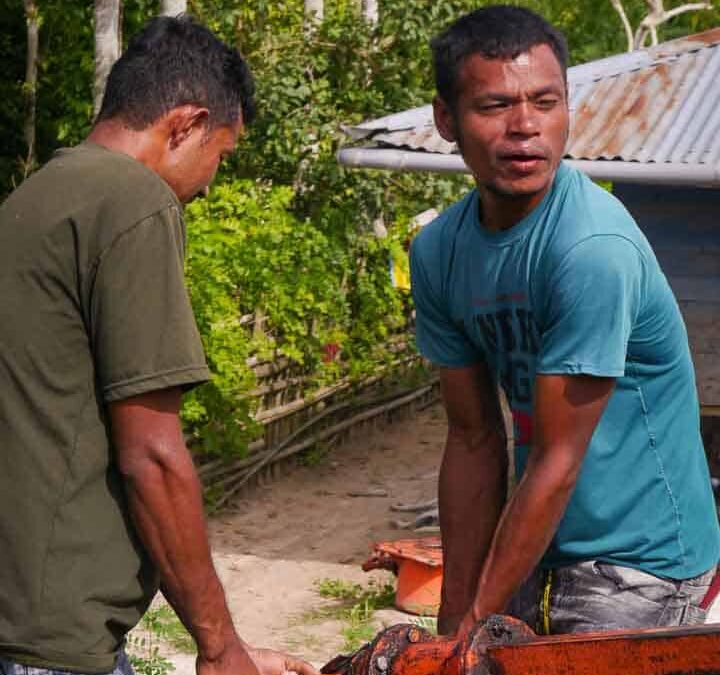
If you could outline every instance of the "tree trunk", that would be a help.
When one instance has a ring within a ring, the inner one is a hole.
[[[304,0],[305,18],[305,26],[306,30],[311,32],[315,27],[318,24],[322,22],[324,14],[324,0]]]
[[[25,161],[24,171],[25,177],[32,171],[36,163],[36,114],[37,80],[39,41],[39,22],[38,9],[35,0],[24,0],[24,7],[27,25],[27,46],[25,88],[24,86],[26,110],[24,129],[24,136],[27,148],[27,157]]]
[[[95,0],[94,5],[95,27],[95,68],[94,91],[94,113],[96,116],[100,109],[108,75],[113,65],[120,55],[122,46],[122,0]]]
[[[361,9],[363,18],[370,26],[376,26],[379,21],[379,15],[378,0],[361,0]]]
[[[161,4],[160,15],[167,16],[175,17],[186,12],[187,12],[187,0],[161,0]]]

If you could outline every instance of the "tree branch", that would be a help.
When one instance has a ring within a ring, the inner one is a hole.
[[[653,46],[658,44],[658,35],[657,28],[671,19],[686,12],[695,11],[712,8],[712,2],[703,2],[687,3],[678,7],[669,10],[665,10],[663,0],[645,0],[645,3],[649,10],[648,14],[641,22],[635,34],[633,45],[634,50],[644,48],[648,35],[650,35]],[[614,6],[616,0],[611,0]]]
[[[630,23],[621,0],[610,0],[612,5],[620,16],[626,35],[628,46],[628,52],[633,51],[634,47],[634,38],[631,24]]]
[[[689,3],[666,11],[664,19],[666,21],[679,15],[691,11],[698,11],[706,9],[712,9],[712,3],[708,2],[699,2],[695,3]]]

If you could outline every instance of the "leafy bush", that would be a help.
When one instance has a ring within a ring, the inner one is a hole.
[[[187,276],[190,296],[214,379],[187,397],[183,418],[203,444],[204,452],[242,454],[247,442],[260,432],[251,415],[252,400],[247,396],[255,383],[254,373],[246,362],[250,356],[271,357],[278,351],[308,368],[316,383],[332,381],[348,371],[359,376],[371,371],[389,356],[382,343],[391,330],[403,327],[408,311],[402,295],[392,287],[388,269],[389,250],[394,244],[394,238],[355,237],[353,248],[347,248],[347,242],[324,233],[307,219],[301,220],[290,211],[293,189],[245,179],[222,184],[213,190],[209,198],[189,205],[186,214],[188,237]],[[241,317],[254,314],[265,319],[261,330],[241,322]],[[340,359],[325,363],[325,345],[338,345]]]

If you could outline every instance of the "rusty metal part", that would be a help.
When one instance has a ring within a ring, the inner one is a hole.
[[[674,628],[538,637],[522,622],[506,616],[492,616],[477,625],[465,641],[432,636],[426,631],[414,625],[398,625],[387,629],[353,655],[337,657],[320,671],[327,675],[673,675],[720,675],[720,624],[686,628]]]
[[[436,615],[439,607],[442,577],[442,545],[439,537],[427,537],[416,539],[407,539],[390,542],[375,543],[372,555],[362,566],[363,570],[368,571],[372,569],[388,569],[398,576],[398,580],[395,601],[397,607],[408,612],[421,615]]]
[[[388,557],[400,560],[411,560],[419,562],[429,567],[436,568],[442,567],[443,562],[441,541],[438,536],[412,539],[406,539],[389,542],[375,543],[373,550],[373,554],[362,567],[366,571],[380,567],[384,569],[390,569],[385,566],[385,561]]]

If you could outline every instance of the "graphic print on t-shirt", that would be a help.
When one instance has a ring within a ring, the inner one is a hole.
[[[526,294],[522,291],[498,295],[495,299],[473,298],[473,325],[471,331],[471,339],[482,351],[487,362],[506,394],[511,410],[514,423],[514,438],[517,445],[527,446],[531,444],[533,431],[532,408],[532,395],[536,361],[540,346],[540,333]]]

